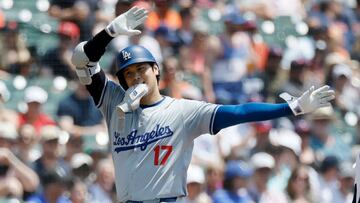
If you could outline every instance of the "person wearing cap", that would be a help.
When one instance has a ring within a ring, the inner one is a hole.
[[[360,101],[360,96],[358,92],[358,88],[353,85],[352,82],[353,74],[356,74],[349,65],[348,65],[344,63],[339,63],[341,64],[335,64],[331,70],[331,79],[330,83],[334,88],[336,96],[336,98],[334,104],[334,108],[344,112],[358,112],[358,105]]]
[[[74,50],[72,61],[76,67],[76,71],[81,83],[86,85],[96,104],[103,114],[108,126],[112,157],[114,161],[116,177],[116,189],[118,200],[124,202],[179,202],[187,195],[186,186],[186,170],[189,165],[195,138],[205,133],[216,134],[222,129],[242,123],[274,119],[279,117],[309,113],[320,107],[330,105],[330,101],[334,99],[333,91],[328,86],[324,86],[317,89],[313,87],[307,91],[300,97],[296,98],[287,93],[281,95],[286,102],[280,104],[258,103],[252,103],[233,105],[222,105],[185,99],[176,99],[160,94],[159,87],[160,70],[158,64],[149,50],[142,46],[134,45],[126,47],[117,54],[117,75],[119,83],[109,80],[100,66],[98,62],[110,41],[121,34],[129,36],[142,33],[135,28],[146,20],[148,11],[138,7],[132,7],[131,9],[117,17],[89,41],[79,43]]]
[[[272,155],[265,152],[259,152],[253,155],[252,155],[250,159],[250,163],[253,168],[254,172],[251,185],[249,187],[249,193],[255,203],[265,203],[269,202],[280,203],[287,203],[285,193],[281,191],[274,190],[267,185],[272,175],[275,165],[275,161]]]
[[[74,23],[69,21],[65,21],[59,23],[58,29],[58,33],[59,41],[58,46],[47,51],[41,59],[41,73],[44,75],[61,76],[67,79],[75,79],[75,71],[73,66],[70,61],[71,55],[71,51],[78,42],[79,41],[80,31],[79,27]]]
[[[187,189],[189,193],[189,194],[185,199],[185,203],[209,203],[211,202],[211,198],[207,195],[204,189],[205,189],[205,175],[203,169],[199,166],[192,164],[191,164],[188,169],[187,174]]]
[[[340,133],[338,129],[337,131],[338,126],[334,124],[336,120],[335,112],[332,107],[324,107],[326,108],[321,108],[317,110],[312,114],[307,117],[311,120],[310,135],[310,147],[314,150],[315,154],[316,162],[324,156],[334,155],[336,154],[341,161],[347,161],[351,160],[351,147],[348,141],[344,140],[345,134]]]
[[[76,136],[70,135],[68,140],[67,141],[65,145],[65,149],[66,153],[64,156],[64,160],[69,163],[71,162],[73,156],[78,153],[82,153],[84,149],[84,138],[80,136]]]
[[[30,86],[25,89],[24,96],[24,101],[26,102],[27,106],[27,111],[23,113],[19,113],[19,125],[20,127],[26,124],[30,124],[34,127],[37,134],[40,133],[41,128],[44,126],[51,125],[55,125],[55,121],[49,116],[42,112],[42,105],[47,102],[48,94],[44,89],[38,86]]]
[[[42,155],[34,162],[32,167],[40,177],[44,174],[52,170],[55,170],[59,172],[61,176],[66,177],[71,176],[71,169],[61,157],[60,154],[60,146],[59,139],[61,131],[59,127],[50,125],[49,126],[45,126],[41,128],[40,135],[40,143],[42,151]]]
[[[226,165],[224,175],[223,189],[220,189],[215,192],[212,197],[214,203],[251,203],[253,202],[249,194],[247,189],[249,184],[249,178],[253,175],[253,171],[251,167],[242,161],[234,160],[230,160]]]
[[[24,192],[34,192],[37,188],[39,184],[39,178],[35,172],[18,158],[14,153],[14,148],[18,134],[17,133],[16,128],[13,124],[5,123],[0,123],[0,197],[5,197],[7,196],[12,197],[16,197],[21,199]]]
[[[93,164],[93,159],[89,155],[82,152],[81,152],[73,155],[70,161],[71,168],[73,176],[80,179],[82,181],[86,184],[89,184],[93,182],[92,177],[89,176],[92,174]]]
[[[301,152],[301,138],[292,130],[285,128],[279,128],[270,135],[270,141],[273,146],[272,154],[275,159],[275,166],[273,170],[273,174],[268,183],[269,187],[275,190],[281,191],[285,190],[287,183],[292,171],[299,166],[299,156]]]

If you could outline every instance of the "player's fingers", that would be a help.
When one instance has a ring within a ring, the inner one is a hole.
[[[321,98],[328,97],[332,95],[335,95],[335,91],[333,90],[329,90],[327,91],[321,92],[317,94],[317,97]]]
[[[147,12],[147,10],[143,8],[139,8],[139,9],[133,12],[135,16],[140,15]]]
[[[313,91],[315,92],[312,93],[317,94],[318,94],[318,93],[326,91],[330,89],[331,88],[327,85],[325,85],[321,87]]]
[[[320,99],[321,103],[329,102],[330,101],[334,99],[335,99],[335,95],[331,95],[327,97],[325,97]]]
[[[135,20],[138,21],[142,19],[143,18],[148,16],[148,12],[146,11],[143,13],[141,13],[135,16]]]
[[[133,15],[135,12],[139,10],[139,7],[135,6],[131,8],[130,8],[127,13],[129,13]]]
[[[141,31],[139,30],[128,30],[128,33],[131,35],[137,35],[141,34]]]
[[[141,24],[147,19],[147,15],[145,16],[140,19],[136,20],[135,27],[136,27]]]
[[[325,107],[329,107],[332,105],[328,102],[320,104],[319,105],[318,107],[321,108]]]

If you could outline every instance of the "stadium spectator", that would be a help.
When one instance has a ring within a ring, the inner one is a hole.
[[[209,195],[212,196],[215,192],[223,187],[223,170],[222,166],[215,165],[211,165],[207,167],[205,177],[206,175],[206,190]]]
[[[154,1],[155,5],[155,9],[153,11],[149,13],[148,19],[145,24],[146,28],[152,31],[155,31],[160,25],[164,25],[168,27],[174,31],[178,29],[182,26],[182,23],[181,18],[179,13],[171,7],[174,2],[173,0],[156,0]]]
[[[344,142],[340,133],[332,129],[336,129],[334,123],[336,121],[337,121],[332,107],[324,107],[326,108],[321,108],[313,113],[310,117],[311,121],[312,121],[311,126],[311,130],[310,145],[314,151],[315,155],[316,161],[321,161],[325,156],[335,155],[343,161],[351,159],[351,153],[348,144]]]
[[[314,203],[314,199],[311,188],[309,180],[309,176],[307,166],[303,165],[300,165],[299,167],[293,170],[287,184],[286,190],[288,201],[290,203],[295,203],[299,202],[304,203]]]
[[[205,183],[205,175],[202,168],[196,165],[190,165],[188,169],[187,176],[187,187],[188,195],[185,199],[185,203],[210,203],[212,202],[210,197],[206,194],[204,185]]]
[[[88,155],[84,153],[77,153],[73,155],[70,161],[73,176],[77,178],[82,182],[88,186],[93,183],[93,159]]]
[[[338,197],[337,202],[343,202],[350,203],[352,200],[353,195],[354,177],[355,171],[353,167],[353,163],[349,162],[343,162],[340,164],[339,171],[339,190],[340,192]]]
[[[70,61],[71,57],[71,53],[74,47],[78,42],[80,33],[79,29],[77,25],[71,22],[66,21],[59,24],[58,31],[59,41],[58,46],[50,50],[43,56],[41,60],[42,68],[41,72],[45,75],[59,76],[63,76],[67,79],[75,79],[75,68]]]
[[[180,57],[181,65],[184,75],[184,80],[195,86],[201,90],[203,95],[203,99],[209,102],[215,102],[215,96],[212,85],[211,72],[211,65],[214,61],[216,51],[214,49],[216,48],[211,46],[208,25],[200,19],[195,19],[192,23],[192,31],[193,35],[191,43],[187,46],[183,46],[181,49],[179,59]]]
[[[0,46],[0,70],[4,70],[10,72],[14,72],[14,70],[19,69],[20,64],[24,63],[29,61],[31,57],[30,52],[27,47],[26,43],[22,37],[19,28],[19,23],[15,21],[7,21],[4,27],[2,27],[0,35],[0,41],[2,42]]]
[[[17,142],[16,152],[19,157],[23,162],[29,166],[37,159],[41,156],[41,153],[39,149],[38,150],[36,145],[37,145],[39,140],[36,133],[35,129],[32,125],[28,124],[26,124],[21,127],[18,129],[19,134]]]
[[[46,126],[41,129],[41,134],[40,132],[41,139],[40,143],[42,148],[42,154],[33,164],[33,168],[42,180],[42,176],[47,173],[53,171],[63,178],[71,176],[71,169],[61,157],[60,154],[60,143],[59,145],[60,129],[56,126]]]
[[[71,201],[67,201],[64,197],[67,186],[69,182],[69,180],[65,179],[56,172],[54,171],[48,171],[43,174],[42,175],[41,180],[41,184],[43,188],[41,192],[34,194],[28,198],[27,198],[26,202],[33,203],[68,203]]]
[[[25,193],[34,192],[37,188],[39,184],[39,178],[35,172],[18,158],[13,152],[16,142],[18,135],[15,126],[11,124],[7,123],[0,123],[0,197],[13,197],[18,198],[20,201]]]
[[[243,202],[250,203],[252,202],[251,198],[247,190],[248,186],[249,179],[252,175],[253,172],[249,165],[241,161],[234,161],[232,160],[227,163],[225,170],[224,176],[223,189],[218,190],[213,194],[212,198],[215,203],[239,203]]]
[[[250,184],[249,191],[250,195],[255,203],[287,203],[285,193],[274,190],[268,186],[268,182],[272,174],[275,165],[275,161],[273,157],[269,154],[264,152],[260,152],[251,156],[250,162],[254,169],[254,173],[252,179],[253,182]]]
[[[249,153],[250,156],[259,152],[267,152],[269,153],[271,151],[272,145],[270,142],[269,134],[272,128],[272,125],[271,121],[265,121],[261,122],[255,122],[251,125],[254,129],[254,135],[256,143],[254,145],[250,150]]]
[[[334,203],[339,202],[339,199],[336,199],[337,195],[340,193],[338,181],[340,163],[337,157],[333,156],[326,156],[322,161],[319,168],[319,183],[318,188],[315,188],[316,193],[315,194],[315,202]]]
[[[74,136],[90,135],[94,135],[99,132],[105,132],[105,127],[103,123],[103,118],[100,112],[96,107],[85,86],[78,83],[76,83],[76,88],[71,94],[60,101],[58,107],[57,111],[57,115],[59,119],[58,123],[61,128]]]
[[[26,124],[30,124],[34,127],[37,134],[37,136],[40,132],[40,131],[43,126],[51,125],[55,125],[55,121],[48,115],[43,112],[42,105],[47,102],[48,97],[48,93],[42,88],[38,86],[30,86],[25,89],[24,96],[24,100],[27,104],[27,108],[26,112],[22,113],[19,113],[19,125],[20,127]]]
[[[90,197],[90,201],[94,203],[112,203],[113,201],[113,191],[115,178],[114,171],[114,167],[111,159],[106,158],[108,159],[103,159],[99,161],[96,167],[96,180],[94,184],[90,185],[89,189]]]
[[[81,41],[88,40],[92,35],[95,22],[100,21],[107,20],[106,15],[102,13],[98,6],[98,1],[94,0],[52,0],[48,11],[49,15],[59,20],[60,22],[65,21],[70,21],[76,24],[80,28],[79,35]]]

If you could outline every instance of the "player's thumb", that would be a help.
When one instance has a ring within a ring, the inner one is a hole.
[[[127,34],[130,36],[134,35],[138,35],[142,33],[141,32],[140,30],[128,30]]]

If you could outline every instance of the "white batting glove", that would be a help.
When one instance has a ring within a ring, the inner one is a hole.
[[[115,37],[119,35],[127,35],[129,36],[141,34],[141,30],[134,30],[134,29],[145,21],[148,15],[148,11],[142,8],[141,8],[134,6],[126,12],[122,14],[117,17],[112,21],[110,23],[105,29],[108,34],[113,37]]]
[[[308,90],[302,94],[299,98],[297,98],[285,92],[280,94],[279,96],[286,101],[289,105],[294,114],[295,115],[299,115],[312,112],[319,108],[329,106],[331,106],[330,101],[334,99],[335,98],[335,94],[334,90],[330,90],[329,86],[325,85],[315,90],[314,86],[313,86]]]
[[[148,93],[148,86],[144,84],[139,84],[128,88],[125,94],[123,101],[116,108],[120,118],[124,118],[125,113],[130,112],[135,110],[139,107],[140,103],[140,99]]]

